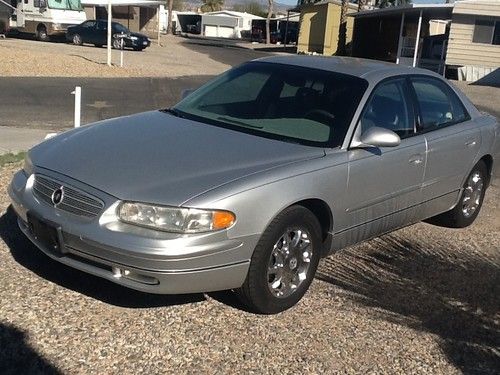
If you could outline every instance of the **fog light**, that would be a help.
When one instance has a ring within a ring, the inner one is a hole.
[[[130,270],[126,269],[122,269],[117,267],[112,267],[112,272],[114,277],[117,278],[121,278],[122,276],[126,276],[130,275]]]

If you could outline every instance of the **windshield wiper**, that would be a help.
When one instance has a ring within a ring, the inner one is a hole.
[[[184,118],[184,116],[181,112],[174,108],[167,108],[160,111],[163,112],[168,113],[180,118]]]
[[[235,120],[227,117],[219,116],[221,117],[217,117],[217,120],[228,122],[238,125],[242,125],[242,126],[254,128],[258,129],[262,129],[263,127],[261,126],[249,124],[241,121]]]

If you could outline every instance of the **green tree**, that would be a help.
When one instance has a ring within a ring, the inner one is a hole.
[[[222,8],[224,4],[224,0],[202,0],[203,3],[201,7],[201,11],[204,12],[220,11]]]
[[[244,12],[255,15],[265,18],[267,15],[267,13],[263,6],[258,2],[256,1],[250,1],[250,2],[242,4],[236,4],[233,6],[233,10],[236,11],[240,12]]]
[[[346,54],[347,32],[347,17],[349,1],[347,0],[342,0],[341,6],[340,21],[338,37],[338,44],[336,54],[342,56]]]
[[[394,6],[403,5],[412,3],[412,0],[376,0],[375,3],[376,6],[380,8],[384,8]]]

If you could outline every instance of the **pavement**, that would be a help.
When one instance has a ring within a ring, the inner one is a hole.
[[[27,150],[37,144],[44,140],[47,133],[47,131],[40,129],[17,128],[9,127],[0,127],[0,155],[7,153],[16,153]]]
[[[197,88],[214,76],[208,75],[171,78],[80,78],[30,77],[5,77],[0,80],[0,127],[5,126],[44,129],[48,131],[67,129],[73,127],[74,117],[74,96],[70,93],[78,86],[82,87],[81,123],[86,124],[106,119],[150,110],[166,108],[178,102],[181,97],[183,90]]]

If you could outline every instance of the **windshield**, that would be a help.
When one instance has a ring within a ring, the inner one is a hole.
[[[48,7],[52,9],[73,10],[77,10],[79,11],[83,10],[80,0],[48,0]]]
[[[119,23],[113,23],[112,28],[113,32],[122,33],[128,34],[129,32],[129,31],[126,27]],[[106,27],[107,29],[107,24]]]
[[[173,108],[181,116],[207,123],[261,136],[308,145],[326,147],[336,147],[342,144],[353,115],[368,84],[365,80],[352,76],[309,68],[280,64],[260,62],[250,62],[225,73],[187,97]]]

